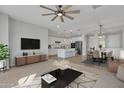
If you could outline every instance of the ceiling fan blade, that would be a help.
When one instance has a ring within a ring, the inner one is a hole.
[[[50,10],[56,12],[56,11],[52,9],[42,5],[40,5],[40,7]]]
[[[48,13],[46,14],[42,14],[42,16],[54,15],[57,13]]]
[[[57,10],[60,11],[61,11],[60,7],[58,6],[60,5],[56,5]]]
[[[64,22],[63,16],[60,16],[61,22]]]
[[[63,10],[67,10],[73,6],[71,5],[67,5],[62,8]]]
[[[75,12],[75,14],[80,13],[80,10],[71,10],[73,11],[68,11],[64,13],[74,14]]]
[[[74,19],[74,18],[68,15],[63,15],[66,17],[72,20]]]
[[[57,15],[50,20],[53,21],[59,16]]]

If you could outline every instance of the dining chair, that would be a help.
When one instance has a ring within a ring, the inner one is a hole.
[[[107,59],[112,59],[113,61],[113,54],[112,56],[113,52],[111,51],[106,54]]]
[[[94,50],[93,55],[93,62],[97,62],[101,63],[102,61],[102,59],[101,58],[98,50]]]

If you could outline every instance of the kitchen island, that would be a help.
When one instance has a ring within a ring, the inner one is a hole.
[[[58,57],[61,58],[66,58],[75,56],[76,54],[75,48],[71,48],[69,49],[58,49],[57,54]]]

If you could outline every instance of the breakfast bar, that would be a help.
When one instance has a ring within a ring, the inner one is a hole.
[[[58,57],[61,58],[66,58],[75,56],[76,53],[75,48],[71,48],[69,49],[58,49],[57,54]]]

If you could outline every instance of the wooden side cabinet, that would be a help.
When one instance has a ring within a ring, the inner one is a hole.
[[[29,64],[33,63],[42,62],[47,60],[47,56],[45,55],[33,55],[31,56],[23,56],[17,57],[15,58],[16,62],[16,66],[20,66]]]
[[[47,56],[45,55],[41,55],[41,61],[46,61],[47,60]]]
[[[37,56],[28,56],[27,59],[27,64],[33,63],[40,62],[40,55],[35,55]]]
[[[21,66],[27,64],[27,57],[16,57],[16,66]]]

